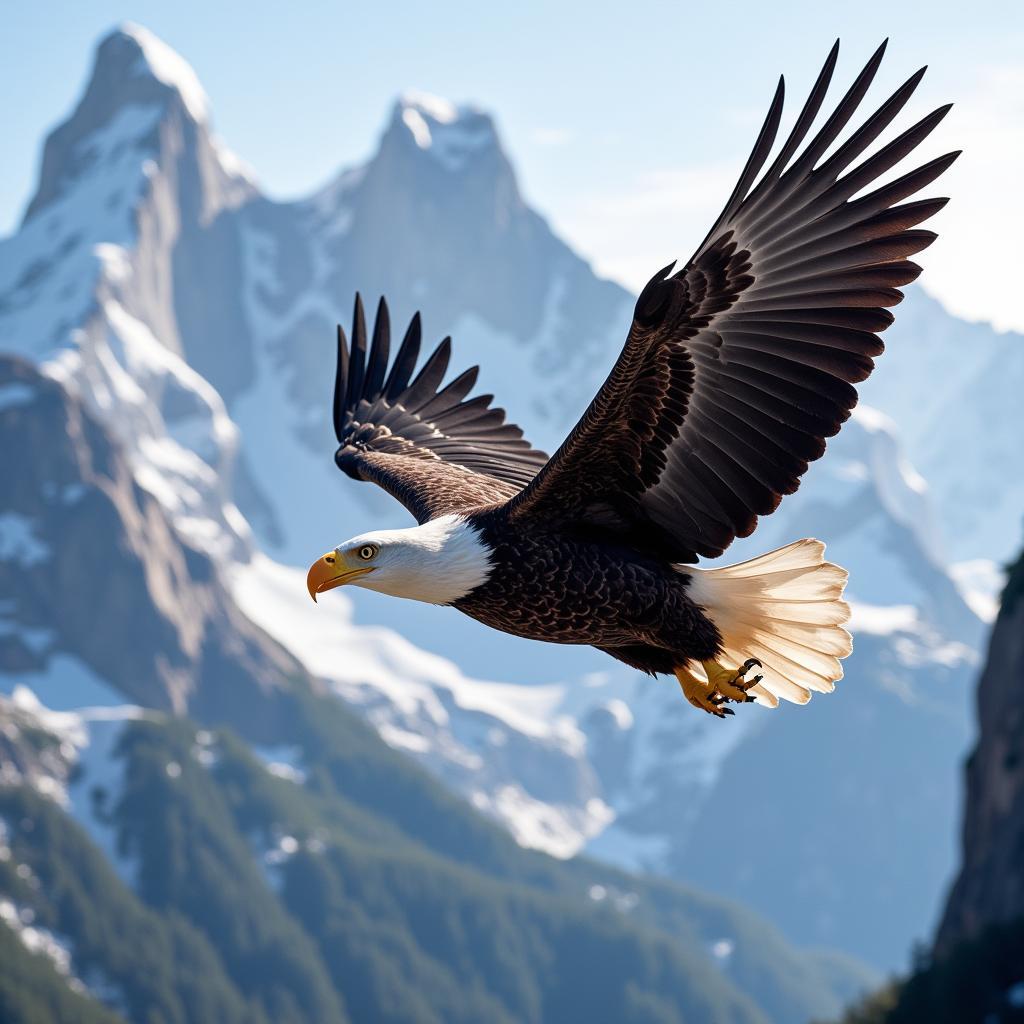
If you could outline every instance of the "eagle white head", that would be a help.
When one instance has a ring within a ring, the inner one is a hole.
[[[307,589],[315,602],[318,594],[349,584],[399,597],[441,605],[450,604],[469,593],[487,579],[491,566],[491,552],[481,539],[479,531],[460,516],[448,515],[419,526],[404,529],[371,531],[349,539],[314,562],[307,575]]]

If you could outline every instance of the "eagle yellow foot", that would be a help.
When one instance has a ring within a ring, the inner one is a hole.
[[[694,707],[720,718],[735,714],[731,708],[720,706],[725,703],[726,698],[717,693],[715,687],[693,675],[686,667],[677,667],[674,672],[686,698]]]
[[[703,661],[702,665],[707,675],[709,686],[724,700],[739,702],[752,702],[755,698],[746,692],[764,678],[759,674],[747,680],[746,675],[754,667],[762,668],[762,664],[758,659],[750,658],[738,669],[728,668],[713,660]]]

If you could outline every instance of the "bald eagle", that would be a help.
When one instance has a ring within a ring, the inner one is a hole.
[[[441,387],[449,363],[450,339],[443,340],[414,377],[422,330],[416,314],[392,363],[389,359],[389,309],[382,298],[369,344],[363,308],[357,295],[350,347],[339,326],[333,415],[337,466],[352,479],[374,482],[400,501],[418,520],[415,528],[367,531],[337,546],[311,565],[307,581],[311,597],[345,584],[452,607],[496,629],[535,640],[592,646],[649,674],[674,674],[691,705],[718,717],[733,713],[727,702],[806,703],[813,692],[832,691],[852,646],[843,594],[847,571],[824,560],[822,542],[806,538],[738,565],[700,570],[691,563],[720,555],[790,494],[857,403],[856,385],[870,374],[904,287],[922,271],[909,259],[937,237],[916,227],[944,206],[946,198],[905,201],[938,177],[959,154],[944,155],[881,185],[875,183],[923,141],[950,109],[942,106],[866,157],[865,152],[899,114],[924,74],[920,69],[831,152],[827,152],[854,116],[881,62],[884,42],[819,129],[811,135],[839,56],[835,43],[789,135],[768,167],[783,110],[784,78],[780,81],[754,148],[724,209],[689,262],[659,270],[640,293],[623,351],[584,414],[551,458],[532,447],[487,394],[469,398],[478,374],[475,366]]]

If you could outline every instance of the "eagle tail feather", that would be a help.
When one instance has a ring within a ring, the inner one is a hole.
[[[831,692],[843,674],[841,660],[852,652],[852,636],[843,626],[850,618],[850,608],[842,598],[848,574],[844,568],[824,560],[825,545],[816,539],[805,538],[744,562],[716,569],[680,568],[692,577],[689,596],[702,607],[722,635],[722,660],[738,666],[750,658],[760,660],[762,680],[748,691],[762,704],[776,708],[780,698],[803,705],[813,692]]]

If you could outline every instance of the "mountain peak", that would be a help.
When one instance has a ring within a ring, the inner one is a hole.
[[[209,100],[193,68],[172,48],[147,29],[134,23],[126,22],[113,30],[102,39],[97,48],[92,74],[83,99],[83,105],[91,98],[104,101],[103,106],[166,101],[169,93],[176,96],[191,119],[204,124],[209,118]]]
[[[182,56],[146,28],[131,22],[126,22],[109,34],[100,44],[97,55],[97,65],[108,59],[123,67],[126,73],[134,77],[148,76],[173,89],[179,94],[187,110],[196,121],[205,122],[209,115],[209,100],[194,70]]]
[[[391,130],[410,139],[416,147],[432,156],[441,166],[450,171],[460,171],[481,151],[500,148],[494,123],[490,115],[475,106],[455,104],[446,99],[425,92],[407,91],[396,101],[393,111]]]
[[[103,153],[137,154],[140,168],[145,158],[158,156],[161,126],[168,124],[198,145],[212,146],[227,177],[243,179],[247,177],[231,166],[230,155],[214,142],[209,132],[210,104],[194,70],[180,55],[146,28],[127,22],[107,34],[97,46],[91,73],[83,94],[72,114],[47,137],[38,189],[26,211],[26,223],[93,168]],[[109,166],[102,172],[109,177]]]

